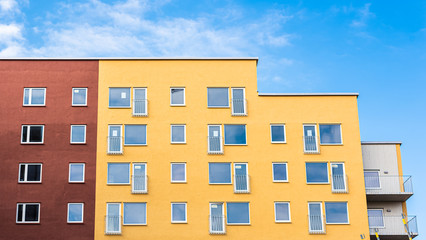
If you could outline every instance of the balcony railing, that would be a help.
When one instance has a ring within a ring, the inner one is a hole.
[[[249,175],[234,175],[234,193],[250,193],[249,178],[250,180]]]
[[[364,176],[367,198],[370,201],[405,201],[413,194],[412,177],[410,176],[380,175],[382,176]]]
[[[210,215],[209,218],[209,222],[210,228],[209,230],[210,234],[226,234],[225,221],[225,216],[221,215],[215,216]]]
[[[144,175],[132,175],[132,193],[137,194],[147,194],[148,192],[148,176]]]
[[[245,99],[232,99],[232,116],[247,116],[247,100]]]
[[[318,154],[319,152],[319,148],[317,143],[317,139],[316,136],[305,136],[303,137],[304,145],[304,152],[308,154]]]
[[[325,220],[324,216],[320,215],[308,215],[309,225],[309,233],[312,234],[325,234],[326,232],[325,233],[324,218]]]
[[[347,176],[345,175],[332,175],[332,192],[335,193],[348,193],[347,180]]]
[[[216,136],[218,137],[213,136],[209,136],[208,139],[208,154],[223,154],[223,141],[221,136]]]
[[[106,216],[105,217],[105,224],[106,222],[105,230],[105,234],[108,235],[120,235],[121,233],[121,216],[114,216],[108,215]]]
[[[376,230],[378,234],[382,239],[382,236],[407,236],[407,232],[405,229],[402,216],[398,216],[392,215],[394,216],[382,216],[374,217],[370,216],[368,217],[370,230],[370,235],[375,235]],[[417,222],[416,216],[408,216],[406,219],[408,228],[410,235],[414,237],[418,235]]]
[[[142,116],[140,117],[148,116],[148,100],[144,99],[134,99],[133,102],[133,112],[132,110],[133,116]]]
[[[107,154],[123,154],[122,139],[122,137],[118,137],[110,136],[108,138],[108,145]]]

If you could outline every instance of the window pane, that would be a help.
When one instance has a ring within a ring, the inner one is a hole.
[[[70,168],[69,171],[70,177],[69,181],[72,182],[80,182],[84,181],[84,164],[70,164]]]
[[[25,169],[26,165],[22,164],[21,166],[20,164],[20,181],[25,181]]]
[[[365,187],[368,188],[380,188],[380,183],[379,172],[377,171],[365,171],[364,173],[365,183]]]
[[[130,183],[129,179],[129,175],[130,165],[127,163],[108,163],[108,176],[107,183],[124,184],[128,184]]]
[[[326,202],[325,204],[326,218],[326,222],[329,223],[348,223],[347,203],[345,202]]]
[[[146,144],[146,125],[125,125],[125,144],[144,145]]]
[[[176,221],[185,222],[186,220],[186,204],[184,203],[173,203],[172,206],[172,221]]]
[[[27,142],[28,126],[23,126],[22,129],[22,140],[20,141],[24,142]]]
[[[339,124],[336,124],[332,125],[319,125],[320,135],[320,143],[323,144],[341,144],[341,133],[340,129],[341,129]]]
[[[72,100],[73,100],[72,104],[75,105],[86,105],[86,99],[87,89],[83,89],[79,88],[80,89],[73,89],[73,96]]]
[[[271,132],[272,142],[285,142],[284,127],[283,125],[279,126],[277,125],[273,125],[275,126],[271,126]]]
[[[146,224],[146,203],[124,203],[124,224]]]
[[[26,204],[25,209],[25,221],[38,221],[38,217],[39,205],[33,204]]]
[[[178,142],[182,143],[185,142],[185,126],[181,125],[183,126],[171,126],[172,128],[172,142],[174,143],[178,143]]]
[[[228,93],[229,93],[228,88],[208,88],[208,107],[227,107],[229,106],[229,102]]]
[[[44,103],[44,98],[45,90],[43,89],[32,89],[31,105],[32,104],[39,104],[43,105]]]
[[[71,134],[72,134],[71,138],[71,142],[74,143],[84,143],[85,141],[85,126],[71,126]]]
[[[328,183],[328,176],[327,163],[306,163],[306,170],[307,182],[310,183]]]
[[[246,224],[250,223],[249,210],[249,203],[227,203],[227,222],[231,224]]]
[[[130,107],[130,88],[110,88],[109,91],[109,106],[112,107]]]
[[[368,212],[369,227],[371,228],[384,227],[383,210],[377,209],[369,209]]]
[[[83,220],[83,204],[69,204],[68,209],[69,210],[68,215],[68,221],[71,222],[82,222]]]
[[[171,104],[175,104],[182,105],[184,104],[184,89],[171,89]]]
[[[246,126],[244,125],[225,125],[224,129],[225,131],[225,144],[246,144]]]
[[[290,220],[289,203],[275,203],[275,211],[276,221],[288,221]]]
[[[27,181],[40,181],[40,175],[41,165],[28,164],[27,175]]]
[[[42,131],[43,127],[41,126],[31,126],[30,129],[30,142],[42,142]]]
[[[275,164],[277,163],[273,164],[273,177],[274,181],[287,181],[287,169],[286,171],[287,165],[285,164]]]
[[[172,181],[185,181],[185,164],[173,164],[171,165],[172,169]]]
[[[30,104],[29,103],[29,95],[30,89],[24,89],[24,105]]]
[[[231,183],[231,164],[229,163],[209,163],[209,183]]]

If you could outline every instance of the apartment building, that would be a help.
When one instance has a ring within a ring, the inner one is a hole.
[[[364,166],[364,171],[369,223],[371,238],[376,240],[376,232],[381,240],[403,240],[416,237],[418,235],[417,224],[417,220],[415,216],[408,216],[406,202],[413,194],[412,177],[408,175],[403,175],[401,155],[400,142],[362,142],[362,150]]]
[[[94,235],[95,172],[96,150],[98,65],[97,61],[60,61],[56,60],[28,61],[11,61],[1,60],[0,65],[0,113],[0,146],[2,154],[0,172],[0,239],[92,239]]]

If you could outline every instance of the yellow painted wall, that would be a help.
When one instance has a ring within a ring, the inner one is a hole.
[[[281,97],[257,96],[256,60],[101,60],[99,68],[99,99],[95,239],[225,239],[358,239],[362,233],[369,240],[369,235],[356,96],[309,96]],[[147,202],[147,226],[122,226],[122,236],[104,236],[106,207],[106,202]],[[326,225],[326,235],[309,235],[308,230],[308,206],[309,201],[348,201],[350,225]],[[250,226],[226,226],[227,235],[209,235],[209,202],[229,202],[233,201],[250,202]],[[305,161],[345,162],[349,186],[349,194],[331,194],[331,185],[306,185]],[[107,162],[147,162],[148,195],[131,194],[131,185],[108,187],[107,183]],[[208,180],[208,162],[248,162],[251,194],[234,194],[232,185],[209,185]],[[147,124],[147,147],[124,147],[124,154],[116,156],[106,154],[108,124]],[[342,123],[343,146],[320,146],[321,154],[303,154],[303,123]],[[247,146],[224,146],[224,155],[207,155],[207,124],[247,124]],[[108,91],[108,87],[147,87],[149,117],[132,117],[132,109],[108,109]],[[248,117],[231,117],[231,108],[221,109],[207,109],[207,87],[245,87],[248,104]],[[170,162],[187,162],[187,184],[170,184]],[[187,202],[188,224],[171,224],[170,202]],[[291,223],[274,223],[274,201],[289,201],[291,205]],[[288,162],[289,183],[272,183],[272,162]],[[170,145],[170,124],[186,124],[187,143],[183,145]],[[270,123],[285,123],[287,144],[270,144],[270,127]],[[186,87],[186,107],[170,107],[170,88],[174,86]]]

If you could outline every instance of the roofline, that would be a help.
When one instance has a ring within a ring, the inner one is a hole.
[[[364,145],[383,145],[387,144],[392,145],[402,145],[402,142],[396,141],[361,141],[361,144]]]
[[[256,60],[257,63],[258,61],[258,57],[17,57],[15,58],[0,58],[0,60],[59,60],[57,61],[64,60],[119,60]]]
[[[259,96],[357,96],[358,98],[359,94],[360,93],[258,93]]]

